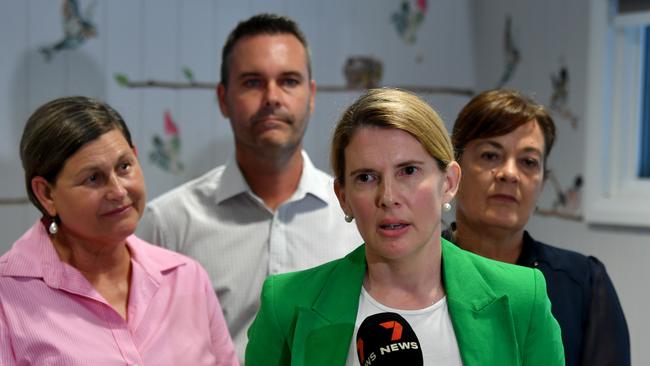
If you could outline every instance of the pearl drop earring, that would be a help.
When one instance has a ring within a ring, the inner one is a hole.
[[[53,220],[49,226],[48,229],[48,231],[51,235],[55,235],[58,231],[58,226],[54,220]]]

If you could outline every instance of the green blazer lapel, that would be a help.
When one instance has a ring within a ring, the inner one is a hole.
[[[507,295],[496,294],[480,273],[471,259],[471,254],[442,239],[442,252],[443,280],[447,296],[449,310],[464,366],[477,365],[515,365],[520,363],[514,324]]]
[[[345,364],[355,324],[362,283],[366,268],[365,255],[365,247],[361,246],[339,262],[325,281],[321,292],[311,308],[302,308],[298,311],[295,328],[292,349],[292,365],[307,365],[312,366],[323,365],[332,366]]]

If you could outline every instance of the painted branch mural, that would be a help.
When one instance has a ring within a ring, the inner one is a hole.
[[[496,88],[500,88],[507,84],[512,78],[517,67],[521,60],[521,54],[518,45],[516,44],[514,34],[512,22],[512,18],[510,15],[506,15],[503,37],[504,63],[503,71]]]

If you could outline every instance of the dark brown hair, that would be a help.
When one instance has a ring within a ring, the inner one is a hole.
[[[45,216],[49,216],[32,191],[31,182],[34,177],[39,176],[54,184],[67,159],[83,146],[115,128],[121,131],[129,145],[133,147],[130,133],[123,119],[115,110],[105,103],[86,97],[77,96],[58,98],[47,103],[38,108],[29,118],[24,129],[20,144],[20,155],[25,175],[26,189],[30,200]]]
[[[245,37],[254,36],[264,34],[271,35],[286,34],[290,34],[296,37],[304,47],[307,60],[308,75],[311,79],[311,67],[310,54],[306,37],[300,29],[297,23],[288,17],[274,14],[263,13],[259,14],[239,23],[229,35],[222,50],[222,56],[220,74],[222,84],[227,88],[230,65],[230,56],[234,47],[238,41]]]
[[[460,161],[465,148],[469,142],[478,139],[505,135],[532,120],[536,120],[542,131],[545,143],[544,162],[546,167],[546,160],[553,146],[556,135],[556,131],[554,122],[546,108],[529,97],[513,90],[501,89],[497,89],[484,92],[474,97],[460,112],[453,127],[452,136],[452,142],[454,146],[455,160]]]

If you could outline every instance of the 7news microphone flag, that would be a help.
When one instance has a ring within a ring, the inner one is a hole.
[[[357,354],[360,366],[408,365],[411,366],[423,366],[423,356],[419,341],[414,331],[410,325],[401,315],[391,312],[385,312],[369,316],[361,323],[357,335]]]

